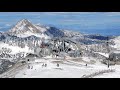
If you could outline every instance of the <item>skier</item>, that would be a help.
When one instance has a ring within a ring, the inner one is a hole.
[[[45,64],[45,67],[47,67],[47,64]]]
[[[44,66],[44,62],[42,65],[42,69]]]
[[[87,63],[86,66],[87,68]]]
[[[26,60],[29,61],[29,60],[30,59]]]
[[[28,69],[30,69],[30,65],[28,65]]]
[[[59,67],[59,64],[57,62],[57,67]]]
[[[33,66],[31,66],[31,69],[33,69]]]

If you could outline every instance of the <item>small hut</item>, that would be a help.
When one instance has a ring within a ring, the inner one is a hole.
[[[109,60],[114,61],[120,61],[120,52],[117,51],[112,53],[109,55]]]
[[[25,57],[25,58],[27,62],[32,61],[36,60],[35,59],[36,57],[37,59],[38,55],[30,53]]]
[[[76,50],[71,50],[73,51],[68,52],[69,56],[72,57],[80,57],[82,52],[78,50],[74,51]]]

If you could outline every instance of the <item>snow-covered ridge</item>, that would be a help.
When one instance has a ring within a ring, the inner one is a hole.
[[[55,37],[64,36],[64,32],[63,32],[58,29],[54,27],[45,26],[32,24],[29,20],[25,19],[24,19],[20,21],[19,21],[15,26],[6,33],[13,35],[14,35],[18,37],[27,37],[33,35],[37,37],[39,37],[43,38],[44,36],[45,39],[49,39],[54,37],[55,35]]]
[[[12,35],[14,35],[18,37],[27,37],[33,35],[39,37],[43,37],[47,39],[49,38],[58,37],[69,36],[67,37],[76,36],[81,36],[83,35],[78,32],[74,32],[66,30],[61,30],[55,27],[42,25],[38,25],[32,24],[29,20],[25,19],[24,19],[20,21],[16,24],[16,25],[7,32],[8,33]]]
[[[83,34],[81,34],[81,33],[69,30],[63,30],[63,31],[65,35],[70,37],[75,36],[83,36]]]
[[[24,19],[20,21],[10,30],[8,31],[15,34],[20,34],[25,32],[28,31],[35,33],[41,33],[31,22],[26,19]]]
[[[61,30],[55,27],[51,26],[47,26],[39,24],[39,25],[34,24],[28,20],[26,19],[22,19],[24,20],[19,21],[16,25],[7,32],[5,32],[11,35],[13,35],[19,37],[24,37],[22,38],[28,37],[32,35],[36,36],[37,37],[43,38],[44,37],[45,39],[49,39],[55,37],[62,37],[66,36],[70,38],[72,38],[76,40],[76,39],[79,40],[84,39],[85,36],[86,40],[90,39],[92,40],[93,38],[91,37],[94,37],[99,40],[99,38],[103,37],[101,38],[105,39],[106,38],[99,35],[99,36],[94,35],[90,36],[91,35],[85,35],[79,32],[77,32],[70,30]]]
[[[82,51],[82,57],[72,57],[68,55],[68,53],[64,52],[60,52],[58,58],[56,59],[51,56],[53,55],[51,55],[47,57],[43,57],[35,58],[35,60],[28,62],[22,66],[26,65],[28,68],[26,67],[22,68],[24,67],[17,68],[19,67],[14,67],[15,69],[11,72],[6,74],[5,77],[12,77],[10,76],[17,77],[68,77],[79,77],[79,78],[85,75],[88,75],[92,73],[98,72],[99,70],[102,71],[102,69],[107,69],[107,67],[103,64],[99,61],[101,61],[109,57],[109,53],[107,51],[106,40],[108,38],[100,35],[87,35],[77,32],[66,30],[61,30],[55,27],[45,26],[39,25],[35,25],[33,24],[29,21],[25,19],[24,19],[20,21],[14,27],[6,33],[0,33],[0,53],[1,59],[10,59],[10,61],[15,62],[14,59],[15,57],[16,61],[22,61],[22,60],[26,61],[27,57],[21,58],[23,59],[20,58],[22,54],[26,54],[24,56],[34,53],[35,50],[33,49],[40,49],[41,43],[42,43],[41,38],[43,38],[44,36],[45,39],[59,37],[65,38],[66,40],[71,41],[79,45],[79,47],[74,46],[73,44],[65,43],[66,48],[69,48],[73,50],[74,51],[68,52],[74,54],[75,52],[79,50]],[[116,48],[120,49],[120,36],[118,37],[113,39]],[[47,67],[43,67],[44,62],[46,65],[47,63]],[[16,70],[18,72],[19,70],[19,73],[15,74]],[[57,66],[58,62],[60,66],[59,67]],[[48,44],[54,45],[55,44],[47,43]],[[17,63],[20,64],[21,64],[21,62]],[[83,44],[80,43],[83,42]],[[1,78],[1,74],[0,76]]]
[[[12,50],[11,54],[15,54],[21,52],[26,52],[24,53],[32,52],[27,45],[26,47],[25,45],[25,48],[21,48],[17,46],[11,46],[7,44],[0,42],[0,49],[6,47]],[[16,50],[16,48],[17,48],[17,49]]]
[[[34,25],[29,21],[26,19],[24,19],[20,21],[14,26],[16,27],[14,27],[10,30],[8,32],[9,34],[14,35],[18,37],[27,37],[33,35],[39,37],[43,37],[47,39],[50,38],[50,37],[43,33],[46,31],[46,28],[44,28],[37,26]]]
[[[118,49],[116,50],[120,50],[120,36],[117,37],[111,40],[113,41],[115,45],[113,47]]]
[[[22,19],[24,20],[19,21],[15,26],[8,31],[4,33],[0,33],[0,41],[8,42],[10,41],[14,41],[16,42],[17,40],[21,42],[21,40],[26,42],[29,38],[29,40],[31,39],[33,40],[34,38],[34,41],[42,38],[46,39],[50,39],[56,37],[67,37],[75,41],[85,44],[91,44],[95,43],[93,44],[97,43],[97,44],[101,43],[105,43],[106,39],[106,37],[99,35],[86,35],[79,32],[75,32],[70,30],[62,30],[52,26],[39,25],[33,24],[28,20],[26,19]],[[101,39],[102,37],[102,41]]]

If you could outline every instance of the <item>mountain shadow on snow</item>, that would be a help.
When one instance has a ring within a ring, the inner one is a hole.
[[[51,27],[46,31],[45,32],[47,35],[48,33],[48,32],[54,36],[52,37],[63,37],[64,36],[64,32],[60,30],[55,27]]]

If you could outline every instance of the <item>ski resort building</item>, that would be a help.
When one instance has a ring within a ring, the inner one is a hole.
[[[120,51],[115,51],[117,52],[114,52],[109,55],[109,59],[112,61],[120,61]]]
[[[109,65],[113,65],[118,64],[120,65],[120,52],[118,51],[113,51],[115,52],[110,53],[109,58],[104,59],[103,62],[103,63],[108,65],[108,59],[109,61]]]
[[[82,49],[80,48],[80,44],[76,42],[75,41],[68,38],[62,37],[64,38],[56,38],[52,39],[53,46],[52,47],[52,51],[55,51],[59,53],[63,52],[67,53],[70,57],[80,57]]]
[[[25,58],[27,62],[32,61],[34,61],[38,56],[38,55],[30,53],[31,54],[28,54]]]
[[[35,54],[40,57],[43,57],[53,55],[51,56],[55,57],[53,56],[58,57],[56,56],[61,57],[67,56],[76,58],[74,57],[80,57],[81,55],[81,53],[82,49],[81,49],[79,44],[78,43],[67,38],[54,38],[52,39],[48,42],[46,43],[43,41],[40,46],[41,47],[36,47],[34,50],[34,54]]]
[[[41,47],[36,47],[34,50],[34,54],[38,55],[40,57],[48,56],[51,55],[52,52],[51,51],[50,44],[46,43],[41,42],[43,43],[39,46]]]

